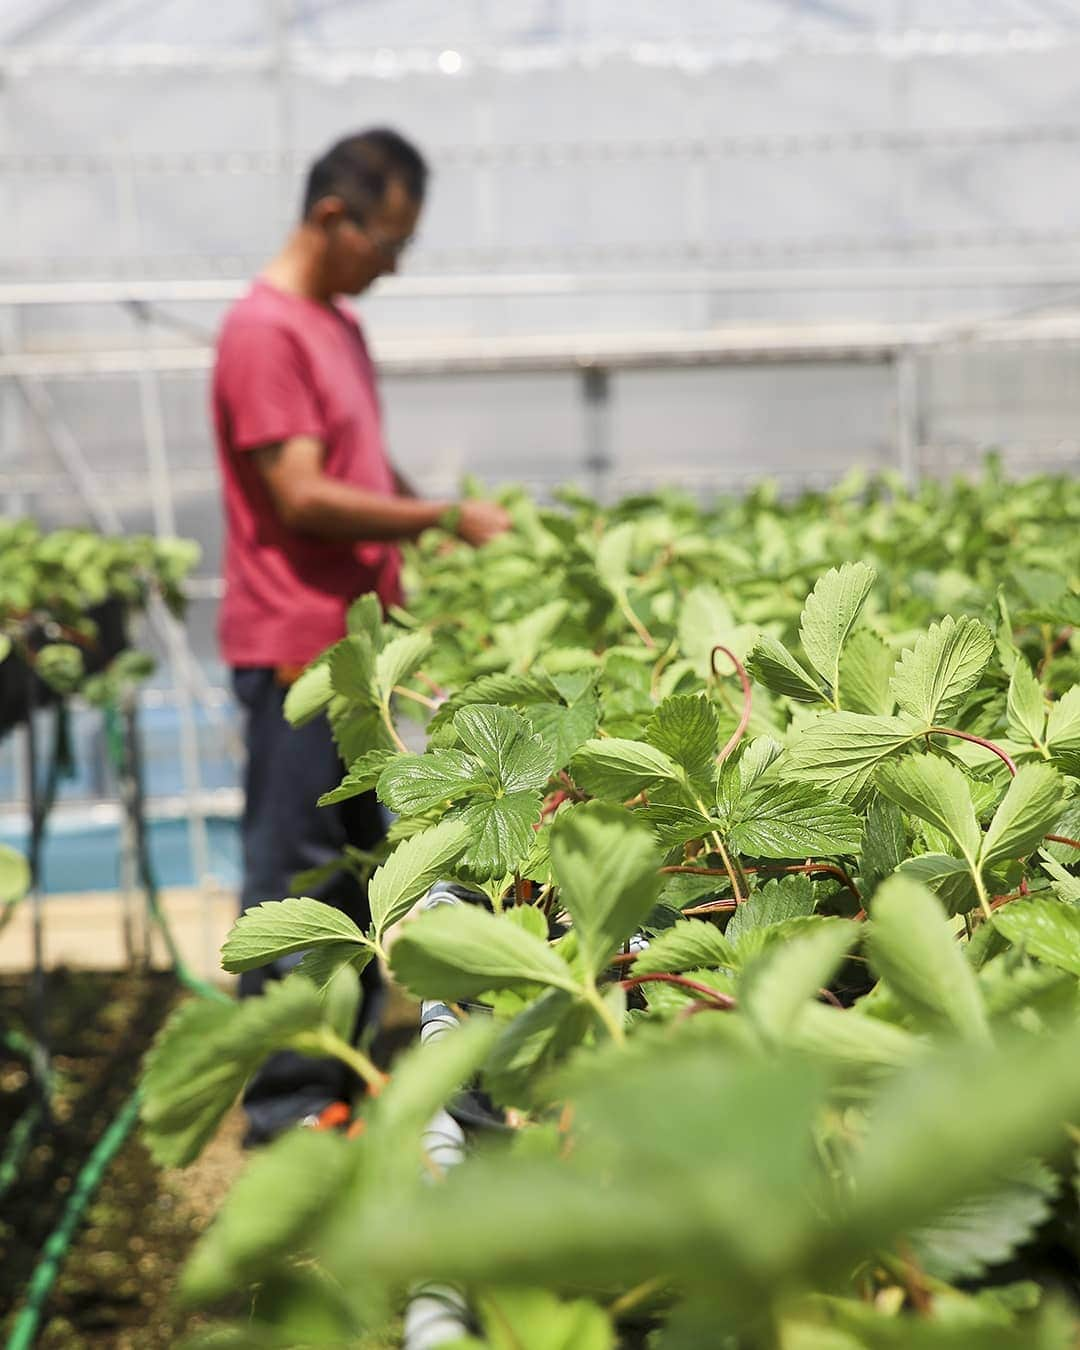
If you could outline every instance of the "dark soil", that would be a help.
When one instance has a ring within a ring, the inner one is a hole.
[[[62,1266],[42,1318],[38,1345],[44,1350],[154,1350],[174,1347],[203,1321],[175,1310],[171,1296],[184,1259],[244,1162],[239,1146],[240,1122],[236,1115],[196,1166],[180,1175],[157,1170],[134,1130],[110,1166]],[[59,971],[47,976],[45,1028],[53,1063],[52,1120],[39,1126],[14,1183],[0,1204],[0,1325],[6,1333],[46,1239],[59,1219],[77,1172],[134,1087],[142,1055],[179,993],[170,975]],[[0,1139],[4,1139],[33,1098],[26,1062],[4,1049],[0,1058]],[[0,979],[0,1026],[27,1030],[28,988],[24,978]]]

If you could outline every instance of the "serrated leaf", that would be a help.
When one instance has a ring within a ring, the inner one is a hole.
[[[1046,743],[1052,754],[1074,757],[1080,754],[1080,685],[1074,685],[1057,701],[1051,705],[1046,724]]]
[[[765,633],[761,633],[747,659],[746,668],[751,677],[773,692],[801,702],[827,702],[826,698],[816,681],[791,654],[779,640]]]
[[[638,928],[653,907],[660,888],[659,853],[651,834],[623,810],[601,803],[591,803],[557,818],[552,827],[550,846],[553,871],[560,887],[560,901],[571,917],[580,955],[590,977],[601,971],[619,946]]]
[[[377,1099],[367,1117],[370,1129],[379,1131],[397,1152],[410,1136],[419,1136],[437,1109],[474,1075],[484,1061],[497,1036],[498,1029],[490,1019],[472,1016],[465,1024],[433,1042],[417,1045],[395,1058],[391,1081]],[[414,1166],[413,1160],[408,1158],[406,1166]]]
[[[730,841],[740,854],[766,858],[797,858],[815,854],[855,853],[861,840],[861,823],[844,803],[831,800],[825,793],[811,785],[787,781],[780,783],[763,785],[746,794],[735,806],[736,820],[730,829]]]
[[[970,866],[965,860],[950,855],[931,853],[904,860],[897,868],[898,873],[927,887],[936,894],[949,914],[964,913],[978,903],[978,895]]]
[[[829,924],[820,923],[809,931],[777,946],[751,964],[739,985],[739,1007],[770,1040],[781,1041],[788,1035],[806,1005],[828,983],[844,956],[857,940],[858,928],[854,923],[839,920]]]
[[[1058,899],[1070,904],[1080,904],[1080,878],[1072,875],[1045,847],[1039,851],[1040,862],[1046,872],[1052,879],[1052,888]]]
[[[649,806],[633,808],[633,817],[648,826],[660,843],[669,848],[706,835],[717,827],[717,822],[709,816],[704,815],[695,808],[650,804]]]
[[[375,592],[370,592],[361,596],[350,605],[346,614],[346,626],[349,634],[359,633],[366,634],[371,643],[373,651],[378,651],[382,645],[383,633],[383,623],[382,604]]]
[[[427,632],[417,632],[396,637],[386,644],[375,658],[374,677],[379,692],[383,700],[388,700],[394,687],[416,672],[431,650],[432,638]]]
[[[688,695],[672,695],[664,700],[655,710],[645,730],[646,741],[664,752],[685,770],[689,777],[711,781],[715,774],[719,734],[719,720],[715,709],[703,697]]]
[[[294,976],[268,985],[264,994],[234,1003],[203,1000],[189,1001],[170,1017],[146,1057],[141,1083],[141,1115],[144,1137],[156,1161],[162,1166],[183,1166],[196,1157],[259,1064],[273,1051],[288,1046],[294,1038],[317,1027],[323,1018],[321,1001],[313,985]]]
[[[953,1207],[930,1225],[925,1225],[911,1234],[911,1244],[920,1266],[937,1279],[951,1281],[980,1278],[991,1267],[1009,1260],[1018,1248],[1027,1242],[1051,1214],[1051,1203],[1059,1188],[1055,1174],[1042,1163],[1030,1163],[1020,1170],[1015,1178],[1003,1181],[986,1193],[973,1196]]]
[[[840,661],[840,679],[842,706],[851,711],[872,715],[891,715],[894,705],[890,684],[895,659],[894,654],[875,632],[864,627],[855,629],[843,648]]]
[[[949,1028],[965,1039],[985,1040],[988,1034],[987,1017],[974,972],[964,958],[950,928],[940,902],[925,887],[899,874],[884,881],[874,898],[868,943],[871,965],[905,1007],[917,1020],[937,1029]]]
[[[542,788],[546,783],[554,766],[553,750],[533,733],[529,724],[521,714],[512,709],[495,705],[470,705],[454,715],[453,724],[459,738],[467,749],[507,794]]]
[[[1080,977],[1080,909],[1056,900],[1034,898],[1015,901],[994,912],[992,921],[995,928],[1011,942],[1041,960]]]
[[[437,825],[411,837],[399,845],[385,862],[372,875],[368,888],[370,910],[377,937],[380,941],[386,929],[401,918],[462,853],[469,841],[469,826],[463,819],[445,819]]]
[[[287,690],[284,702],[284,715],[292,727],[300,727],[311,721],[326,709],[333,695],[329,665],[324,660],[304,670]]]
[[[546,1068],[550,1069],[561,1056],[577,1045],[593,1023],[593,1012],[563,989],[552,988],[545,991],[503,1027],[484,1067],[484,1085],[496,1100],[506,1105],[529,1106]]]
[[[796,874],[770,881],[735,909],[725,931],[725,937],[738,948],[748,934],[791,920],[811,916],[816,908],[815,889],[808,876]]]
[[[826,681],[835,694],[840,689],[840,657],[845,643],[864,605],[876,575],[873,569],[863,562],[852,562],[830,570],[818,579],[803,608],[800,624],[800,637],[805,654],[813,667]]]
[[[359,975],[376,955],[372,947],[358,947],[355,943],[343,941],[323,944],[307,951],[295,969],[297,975],[310,981],[322,995],[342,969],[348,965]],[[345,1038],[351,1038],[351,1030]]]
[[[584,1299],[566,1301],[544,1289],[489,1288],[480,1293],[477,1301],[485,1337],[485,1350],[614,1350],[616,1340],[610,1317],[597,1305]]]
[[[495,990],[540,984],[576,992],[578,987],[566,962],[545,942],[516,925],[470,905],[440,906],[419,916],[404,927],[392,949],[390,965],[396,978],[417,997],[457,1001]]]
[[[354,922],[339,909],[309,897],[296,897],[277,901],[271,901],[249,908],[236,921],[225,940],[221,953],[223,969],[235,973],[255,968],[292,953],[327,944],[348,943],[358,948],[370,947],[368,940]]]
[[[1063,795],[1063,784],[1056,770],[1048,764],[1041,763],[1021,766],[997,809],[983,838],[980,859],[981,866],[990,867],[995,863],[1026,856],[1036,848],[1047,832],[1051,831],[1060,813]]]
[[[916,738],[916,734],[907,723],[893,717],[871,717],[853,713],[822,713],[817,720],[802,728],[790,743],[786,759],[786,770],[789,776],[828,786],[831,795],[842,801],[852,801],[862,793],[879,764]]]
[[[517,870],[532,848],[534,827],[540,819],[541,800],[538,791],[521,791],[499,796],[478,796],[463,807],[457,817],[467,828],[467,844],[461,859],[463,867],[478,880],[496,880]]]
[[[893,763],[882,765],[874,778],[878,791],[903,809],[929,823],[949,837],[972,866],[979,854],[980,833],[968,783],[962,772],[947,759],[927,754],[915,754]]]
[[[869,898],[878,884],[895,870],[908,855],[907,838],[902,815],[898,806],[887,798],[875,794],[866,817],[860,851],[860,882],[865,898]]]
[[[947,616],[918,638],[913,648],[904,650],[897,662],[891,684],[892,692],[900,708],[925,726],[948,720],[958,711],[965,697],[976,685],[994,650],[994,638],[990,631],[976,619]]]
[[[588,740],[573,758],[571,772],[575,782],[591,795],[622,801],[635,796],[663,781],[678,782],[681,776],[679,766],[668,754],[645,742],[612,737]]]
[[[377,787],[379,797],[392,810],[403,815],[419,814],[445,802],[468,797],[480,792],[490,793],[491,787],[478,760],[460,750],[436,748],[419,755],[396,755],[379,776]]]
[[[375,664],[375,655],[371,639],[364,633],[355,633],[343,639],[330,649],[326,663],[328,667],[333,691],[359,707],[378,707],[378,697],[374,682]]]
[[[1022,656],[1017,659],[1011,676],[1007,699],[1007,717],[1010,737],[1018,741],[1028,741],[1035,745],[1042,744],[1047,716],[1046,705],[1041,687],[1026,659]]]
[[[740,959],[731,943],[717,927],[702,920],[689,919],[680,921],[651,939],[649,947],[638,955],[633,965],[634,975],[659,972],[678,973],[690,970],[718,967],[737,968],[740,964]]]
[[[799,1015],[790,1026],[784,1042],[787,1046],[826,1061],[852,1067],[862,1076],[909,1064],[924,1047],[918,1038],[901,1028],[851,1008],[840,1009],[820,1002],[805,1002]]]
[[[606,530],[597,543],[595,557],[596,571],[608,589],[618,596],[623,592],[631,578],[630,565],[637,525],[632,522],[624,522]]]
[[[383,770],[395,757],[394,752],[381,749],[373,749],[366,752],[353,761],[348,772],[337,787],[321,795],[316,804],[321,807],[334,804],[358,796],[375,788]]]
[[[594,695],[585,695],[569,706],[552,702],[535,702],[524,705],[523,712],[535,732],[552,749],[556,766],[567,764],[581,746],[595,736],[599,722],[599,703]]]

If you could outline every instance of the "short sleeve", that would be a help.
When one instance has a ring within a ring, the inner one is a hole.
[[[287,329],[275,324],[251,323],[234,326],[223,335],[217,363],[215,394],[229,430],[229,444],[233,450],[249,450],[303,435],[325,438],[325,427],[306,356],[301,345]]]

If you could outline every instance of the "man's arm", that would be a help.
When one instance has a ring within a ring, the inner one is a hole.
[[[318,438],[299,436],[251,452],[279,519],[289,529],[319,538],[346,541],[415,539],[426,529],[436,526],[453,505],[458,507],[457,534],[470,545],[479,546],[509,528],[509,515],[495,503],[468,500],[457,504],[447,501],[432,501],[373,492],[328,476],[323,471],[323,447]]]

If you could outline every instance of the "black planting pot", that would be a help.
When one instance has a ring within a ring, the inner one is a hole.
[[[19,653],[13,651],[0,664],[0,738],[14,727],[24,722],[30,707],[40,708],[55,704],[62,697],[31,668]],[[80,644],[86,674],[95,674],[104,669],[113,658],[128,647],[126,604],[118,598],[112,598],[88,610],[87,615],[97,626],[96,638],[84,645]],[[37,652],[50,641],[41,630],[30,635],[30,646]]]

